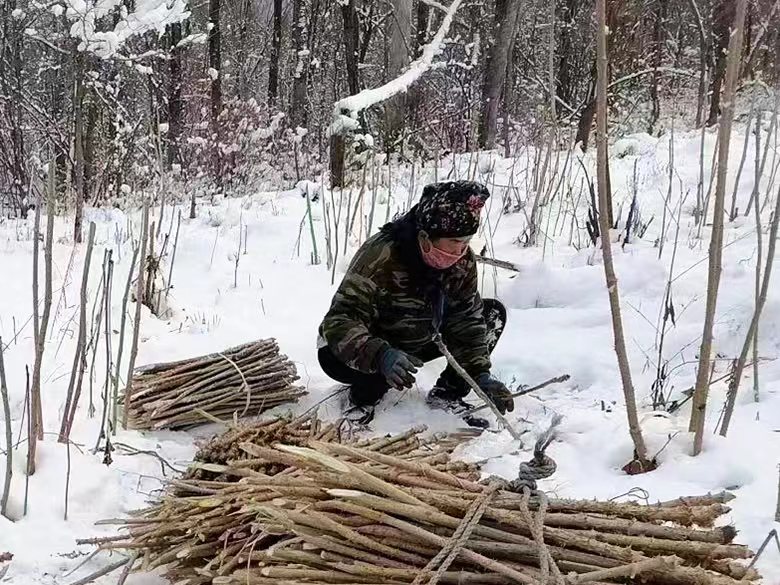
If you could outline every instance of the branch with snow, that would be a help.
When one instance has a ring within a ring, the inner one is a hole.
[[[167,25],[186,20],[190,15],[186,0],[138,0],[133,11],[129,12],[121,0],[66,0],[66,16],[72,23],[70,35],[80,40],[79,50],[88,51],[103,59],[114,57],[125,42],[132,37],[154,31],[160,35],[164,33]],[[114,15],[118,10],[120,17],[116,25],[105,30],[98,30],[100,22],[105,22],[106,17]]]
[[[331,134],[337,134],[358,128],[357,115],[360,111],[383,102],[398,94],[405,92],[424,74],[432,68],[434,58],[441,53],[444,47],[444,40],[451,26],[454,17],[463,0],[453,0],[446,12],[439,29],[431,42],[424,46],[421,56],[413,62],[409,66],[400,76],[376,88],[366,89],[356,94],[338,101],[334,107],[334,119],[330,129]]]

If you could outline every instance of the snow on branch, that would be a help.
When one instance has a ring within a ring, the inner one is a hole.
[[[129,12],[120,0],[66,0],[66,16],[72,23],[70,34],[81,41],[79,50],[88,51],[101,58],[107,59],[115,56],[125,42],[132,37],[154,31],[161,35],[164,33],[167,25],[185,20],[190,16],[186,0],[137,0],[133,11]],[[98,30],[99,24],[108,16],[114,15],[118,11],[120,17],[116,25],[105,30]]]
[[[463,0],[453,0],[446,12],[439,29],[431,42],[424,46],[421,56],[410,64],[408,68],[398,77],[377,88],[367,89],[338,101],[334,107],[334,120],[330,130],[333,135],[349,130],[354,130],[358,128],[357,115],[360,111],[385,101],[400,93],[404,92],[424,74],[432,68],[434,58],[442,52],[445,38],[448,33],[454,17]]]

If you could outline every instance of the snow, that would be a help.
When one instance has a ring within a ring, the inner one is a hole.
[[[460,450],[469,459],[488,459],[483,471],[512,477],[538,432],[557,413],[564,415],[559,438],[549,449],[559,468],[541,487],[561,497],[614,498],[641,487],[652,501],[729,489],[737,496],[725,521],[739,529],[738,540],[756,549],[775,524],[780,436],[780,287],[771,287],[760,329],[760,403],[752,400],[752,368],[748,368],[728,438],[713,433],[726,392],[725,380],[712,386],[703,454],[693,458],[688,428],[689,404],[673,414],[651,412],[650,393],[656,370],[656,331],[675,245],[671,228],[661,258],[656,246],[667,189],[669,138],[635,134],[613,144],[612,177],[617,215],[626,218],[635,168],[637,197],[644,222],[654,218],[645,236],[623,247],[617,241],[624,226],[612,233],[627,342],[648,451],[659,454],[660,468],[649,475],[627,476],[620,469],[632,456],[615,356],[600,254],[573,225],[570,208],[575,207],[578,225],[584,226],[589,196],[576,197],[583,179],[580,163],[570,164],[571,173],[551,204],[541,208],[547,243],[531,249],[515,244],[527,224],[524,211],[500,215],[508,184],[516,186],[523,198],[532,189],[526,168],[534,153],[507,160],[493,153],[444,158],[437,170],[430,164],[415,170],[415,194],[435,177],[477,177],[492,188],[485,230],[473,244],[521,267],[519,273],[486,267],[480,278],[483,295],[500,298],[508,308],[508,325],[494,355],[495,374],[511,385],[533,385],[567,372],[571,381],[519,398],[511,422],[528,435],[524,451],[504,432],[489,432]],[[311,178],[291,189],[198,203],[198,218],[189,221],[187,201],[167,205],[162,234],[169,232],[179,211],[183,211],[172,288],[160,318],[143,311],[138,365],[174,360],[222,349],[253,339],[274,336],[296,365],[309,394],[296,409],[305,409],[332,393],[335,385],[320,371],[316,357],[317,326],[355,248],[366,236],[371,198],[366,197],[345,255],[343,221],[340,228],[341,251],[334,274],[324,265],[311,266],[312,248],[304,193],[320,196],[312,204],[319,256],[326,256],[322,201],[347,200],[349,192],[333,193]],[[108,467],[101,451],[93,455],[100,419],[88,417],[89,392],[86,386],[72,434],[68,521],[63,520],[68,448],[49,433],[39,445],[38,471],[29,481],[28,515],[23,516],[25,441],[15,447],[10,513],[15,523],[0,518],[0,551],[15,554],[2,583],[45,585],[69,583],[114,561],[103,552],[67,577],[93,549],[75,544],[77,539],[112,534],[111,526],[95,526],[95,522],[122,516],[152,499],[164,480],[159,460],[118,447]],[[709,228],[698,239],[692,213],[698,179],[699,132],[675,133],[675,174],[671,210],[690,192],[682,208],[672,288],[677,323],[669,326],[663,350],[673,400],[692,385],[703,317]],[[25,371],[33,356],[30,297],[33,221],[29,219],[0,221],[0,264],[6,277],[0,290],[0,334],[5,345],[14,439],[22,429]],[[79,289],[84,249],[72,244],[72,217],[57,218],[54,252],[54,305],[43,371],[44,417],[46,433],[57,432],[77,335]],[[716,377],[722,376],[742,344],[754,303],[755,234],[752,216],[726,224],[723,277],[715,329]],[[89,208],[85,219],[98,225],[89,288],[93,299],[100,276],[103,249],[114,249],[113,325],[119,324],[122,288],[129,266],[133,234],[140,233],[139,212]],[[452,430],[460,421],[425,407],[424,396],[442,368],[441,361],[424,367],[414,388],[405,394],[392,392],[381,405],[372,429],[377,433],[397,432],[424,421],[433,430]],[[195,451],[194,441],[218,430],[213,424],[193,432],[119,432],[113,442],[156,454],[182,469]],[[373,230],[409,203],[411,167],[395,167],[391,176],[379,171]],[[780,554],[769,546],[758,565],[768,585],[780,582]],[[738,207],[744,209],[753,186],[752,169],[747,164],[738,191]],[[104,341],[97,355],[93,394],[96,407],[104,379]],[[729,197],[745,134],[735,129]],[[129,577],[127,585],[164,585],[159,575],[140,574]],[[334,418],[340,410],[337,398],[324,402],[320,415]],[[579,155],[590,176],[595,176],[593,156]],[[716,135],[706,133],[707,161],[711,158]],[[116,575],[97,580],[98,585],[115,583]],[[239,259],[237,285],[233,285],[236,253]],[[246,233],[246,253],[238,244]],[[765,173],[762,198],[771,174]],[[772,200],[762,218],[767,222]],[[753,160],[751,139],[747,160]]]

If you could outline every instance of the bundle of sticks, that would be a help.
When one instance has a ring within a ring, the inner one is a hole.
[[[294,364],[279,352],[279,347],[275,339],[267,339],[238,346],[225,351],[176,362],[159,364],[143,367],[135,374],[123,399],[131,428],[146,430],[167,429],[183,429],[218,420],[257,415],[282,404],[295,402],[306,393],[302,388],[292,385],[298,378]]]
[[[340,435],[338,425],[321,425],[314,420],[266,423],[262,429],[240,428],[202,448],[194,469],[184,479],[173,481],[161,502],[127,519],[106,522],[123,526],[122,535],[88,540],[103,549],[130,550],[136,570],[164,569],[167,577],[178,585],[410,584],[417,585],[443,583],[474,585],[506,584],[646,583],[662,585],[730,585],[759,576],[739,561],[752,555],[747,547],[732,543],[736,533],[731,527],[713,527],[715,520],[728,511],[729,494],[707,495],[654,505],[549,499],[539,492],[516,493],[496,478],[480,481],[477,467],[454,459],[453,450],[464,437],[425,436],[421,427],[399,435],[366,440]]]

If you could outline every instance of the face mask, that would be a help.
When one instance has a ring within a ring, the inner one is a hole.
[[[469,247],[465,245],[462,252],[458,254],[451,254],[434,246],[430,241],[421,241],[420,246],[422,257],[425,263],[432,268],[442,270],[449,268],[455,264],[464,257]]]

